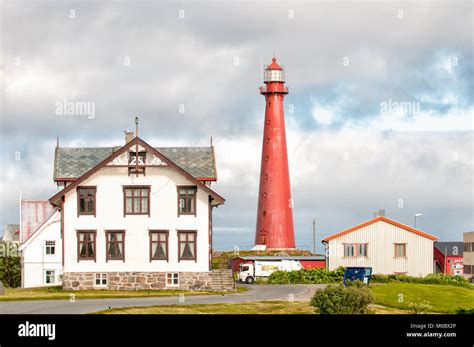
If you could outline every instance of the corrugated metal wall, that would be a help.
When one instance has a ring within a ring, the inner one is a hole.
[[[20,242],[23,243],[53,214],[55,210],[53,206],[48,201],[28,200],[21,200],[21,229]]]
[[[373,273],[388,274],[392,274],[396,272],[402,273],[406,273],[411,276],[424,276],[433,272],[433,241],[429,239],[404,229],[382,221],[377,222],[329,241],[329,267],[331,270],[340,266],[363,267],[373,267]],[[344,243],[368,243],[368,256],[363,258],[358,257],[354,258],[344,257]],[[406,243],[406,258],[395,258],[395,243]]]

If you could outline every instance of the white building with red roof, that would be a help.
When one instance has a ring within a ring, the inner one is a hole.
[[[434,242],[439,238],[383,216],[379,216],[363,223],[331,235],[322,240],[326,247],[329,270],[333,270],[339,267],[372,267],[373,274],[396,274],[421,277],[434,272],[433,248]]]

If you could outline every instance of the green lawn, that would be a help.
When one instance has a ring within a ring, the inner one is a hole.
[[[101,311],[96,314],[314,314],[314,308],[310,306],[308,302],[271,301],[263,301],[261,302],[251,302],[224,304],[205,304],[156,306],[120,308]]]
[[[381,305],[394,308],[409,310],[409,304],[412,302],[419,303],[425,301],[431,306],[428,310],[430,312],[451,313],[455,313],[456,309],[461,308],[474,308],[474,289],[456,286],[448,285],[414,284],[410,283],[392,282],[393,283],[371,285],[370,287],[375,297],[375,303]]]
[[[216,295],[243,292],[247,290],[245,287],[237,287],[236,292],[204,291],[167,290],[135,290],[125,291],[103,290],[79,290],[81,291],[64,290],[60,287],[55,287],[25,288],[5,288],[5,295],[0,295],[0,301],[12,301],[35,300],[69,300],[72,293],[76,299],[122,298],[145,297],[177,296],[183,294],[187,296],[190,295]]]

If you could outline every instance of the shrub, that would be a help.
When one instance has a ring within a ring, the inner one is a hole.
[[[408,306],[411,314],[419,314],[428,312],[432,307],[429,301],[424,300],[422,301],[409,302]]]
[[[359,281],[354,281],[360,283],[352,283],[346,287],[343,285],[330,285],[323,289],[318,289],[315,293],[310,303],[320,314],[358,314],[369,313],[368,305],[374,302],[374,298],[371,291]]]
[[[305,284],[342,283],[344,271],[342,267],[332,271],[322,268],[306,269],[291,271],[276,271],[271,274],[268,279],[267,283],[272,284]]]
[[[10,256],[0,257],[0,281],[3,282],[4,286],[13,288],[21,286],[21,270],[20,257]]]
[[[470,283],[462,276],[452,276],[441,273],[433,273],[435,274],[430,274],[424,277],[416,277],[400,275],[386,275],[376,274],[372,275],[371,282],[374,283],[386,283],[398,281],[399,282],[415,283],[426,284],[435,284],[454,285],[466,287],[472,287]]]

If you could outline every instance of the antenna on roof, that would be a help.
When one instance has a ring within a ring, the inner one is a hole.
[[[138,129],[139,119],[137,115],[135,118],[136,130],[136,135],[134,136],[138,137]]]
[[[211,135],[210,140],[210,145],[212,148],[213,144],[213,138]]]
[[[56,147],[59,148],[59,136],[57,136],[57,142]]]

